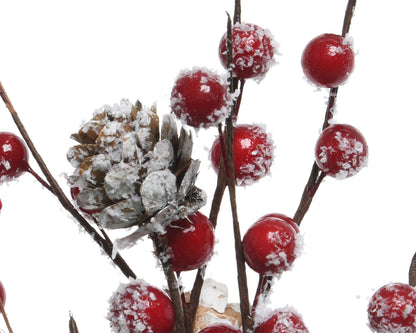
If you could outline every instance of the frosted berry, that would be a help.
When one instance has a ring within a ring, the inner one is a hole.
[[[397,332],[404,333],[412,333],[416,332],[416,290],[408,284],[400,283],[389,283],[376,291],[371,298],[368,307],[368,316],[370,328],[375,332],[384,333],[393,333]]]
[[[121,285],[111,298],[108,316],[113,332],[118,333],[134,333],[138,332],[147,333],[171,333],[173,330],[175,317],[174,316],[174,309],[170,298],[162,291],[155,287],[148,285],[145,281],[136,280],[129,283]]]
[[[19,137],[12,133],[6,132],[0,132],[0,182],[10,181],[18,177],[23,173],[29,169],[28,160],[28,152],[25,143]]]
[[[290,218],[282,214],[273,214],[273,216],[269,215],[264,216],[255,222],[247,231],[243,239],[243,249],[245,258],[248,266],[258,273],[262,275],[268,276],[281,274],[284,271],[289,269],[297,256],[301,245],[300,235],[294,226],[294,221]]]
[[[169,260],[174,271],[178,272],[191,270],[199,268],[210,259],[213,253],[215,238],[213,225],[206,216],[199,212],[196,213],[185,218],[172,222],[166,229],[166,235],[169,248]]]
[[[262,322],[255,325],[254,333],[309,333],[309,331],[305,325],[300,315],[296,313],[296,311],[288,309],[278,309],[273,312],[267,319]]]
[[[234,166],[236,185],[249,185],[269,174],[273,159],[273,151],[274,147],[271,138],[262,127],[254,125],[248,125],[245,124],[236,126],[234,136]],[[219,137],[213,143],[210,153],[210,159],[214,170],[218,173],[222,156],[222,151]]]
[[[277,52],[277,44],[269,30],[260,27],[254,24],[246,23],[238,23],[233,26],[232,31],[233,48],[232,52],[233,60],[233,75],[240,79],[244,79],[253,78],[257,80],[261,80],[270,68],[275,63],[274,56]],[[227,69],[227,47],[226,43],[227,35],[226,32],[220,40],[219,51],[219,55],[222,65]]]
[[[213,324],[199,331],[199,333],[241,333],[241,330],[238,329],[233,327],[233,326],[226,324]]]
[[[367,165],[368,157],[368,147],[364,136],[354,126],[343,124],[334,124],[325,129],[319,137],[315,147],[315,156],[316,162],[320,169],[330,176],[340,179],[343,179],[357,174],[361,169]]]
[[[322,34],[311,40],[304,49],[301,60],[302,69],[306,77],[317,86],[331,88],[337,87],[345,82],[353,70],[354,66],[354,53],[352,49],[350,40],[335,34]]]
[[[4,286],[0,280],[0,298],[3,304],[4,305],[6,301],[6,292]]]
[[[177,78],[171,93],[171,107],[173,112],[183,123],[196,128],[205,128],[219,124],[229,115],[232,98],[228,91],[228,86],[226,80],[221,76],[210,70],[202,68],[192,68],[194,69],[182,71]]]

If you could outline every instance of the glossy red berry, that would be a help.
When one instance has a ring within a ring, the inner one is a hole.
[[[403,333],[412,333],[416,332],[416,290],[408,284],[400,283],[389,283],[376,291],[371,298],[368,307],[368,316],[370,328],[375,332],[390,333],[398,332]]]
[[[305,325],[300,315],[296,311],[288,309],[278,309],[273,312],[267,319],[260,323],[256,323],[254,333],[309,333],[309,331]]]
[[[274,147],[271,138],[262,127],[254,125],[236,125],[234,136],[234,168],[236,185],[249,185],[257,181],[270,173],[270,169],[273,161],[273,153]],[[222,152],[220,140],[218,137],[213,144],[210,153],[210,158],[214,170],[218,173],[222,156]]]
[[[364,137],[361,132],[351,125],[341,124],[334,124],[325,129],[319,137],[315,147],[315,157],[318,167],[327,174],[338,179],[343,179],[357,174],[361,169],[367,165],[368,157],[368,146]]]
[[[243,239],[243,248],[245,259],[249,267],[259,274],[267,276],[276,275],[280,274],[284,271],[289,269],[298,255],[301,247],[301,237],[298,231],[294,226],[294,221],[290,218],[282,214],[273,214],[273,216],[268,215],[264,216],[255,222],[247,231]]]
[[[228,86],[226,81],[223,77],[212,71],[204,68],[192,68],[194,69],[182,71],[177,78],[171,93],[171,107],[173,112],[183,123],[196,128],[205,128],[219,124],[229,115],[232,98],[228,91]]]
[[[29,169],[28,160],[28,151],[24,142],[19,137],[12,133],[6,132],[0,132],[0,182],[10,181],[18,177]]]
[[[277,44],[269,30],[260,27],[254,24],[246,23],[238,23],[233,26],[232,31],[233,48],[232,52],[233,58],[233,75],[240,79],[244,79],[253,78],[257,80],[261,80],[267,72],[276,62],[273,57],[277,52]],[[221,39],[219,47],[219,55],[222,65],[227,69],[227,47],[226,42],[227,34],[225,33]]]
[[[226,324],[213,324],[199,331],[199,333],[241,333],[241,330],[234,327],[230,325]]]
[[[335,34],[323,34],[316,37],[309,42],[303,52],[301,60],[302,69],[306,77],[314,84],[320,87],[334,88],[346,82],[354,67],[354,53],[349,39]]]
[[[169,248],[169,260],[173,270],[177,272],[193,270],[199,268],[210,259],[213,253],[215,238],[213,225],[206,216],[199,212],[196,213],[185,218],[172,222],[166,229],[166,235]]]
[[[6,301],[6,292],[4,286],[0,280],[0,298],[3,304],[4,305]]]
[[[155,287],[149,285],[143,281],[136,280],[129,283],[121,285],[117,291],[113,295],[110,300],[110,305],[108,317],[114,333],[135,333],[139,332],[146,333],[172,333],[175,319],[173,306],[169,297],[162,291]]]

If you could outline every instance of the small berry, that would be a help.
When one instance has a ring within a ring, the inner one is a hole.
[[[412,333],[416,332],[416,290],[408,284],[402,283],[389,283],[376,291],[371,298],[368,307],[368,316],[370,328],[375,332],[384,333]]]
[[[199,333],[241,333],[241,330],[238,329],[233,327],[233,326],[226,324],[216,324],[203,328],[205,329],[200,330]]]
[[[315,157],[317,165],[322,171],[331,176],[339,179],[343,179],[357,174],[361,169],[367,165],[368,157],[368,147],[365,138],[357,129],[350,125],[342,124],[336,124],[330,126],[323,131],[318,139],[315,148]]]
[[[4,286],[0,280],[0,298],[3,304],[4,305],[6,301],[6,292]]]
[[[192,68],[194,69],[184,71],[180,73],[175,83],[171,93],[171,107],[173,112],[183,123],[196,128],[205,128],[216,125],[222,122],[229,114],[232,101],[231,95],[229,94],[226,80],[221,76],[210,70],[202,68]]]
[[[246,261],[249,267],[259,274],[268,276],[281,274],[284,271],[289,269],[297,256],[299,252],[299,247],[301,246],[300,235],[294,226],[295,222],[290,218],[282,214],[265,215],[255,222],[247,231],[243,239],[243,250]]]
[[[138,332],[147,333],[172,333],[175,319],[173,305],[169,297],[162,291],[142,281],[137,280],[120,286],[118,290],[113,295],[110,300],[110,305],[108,317],[111,327],[115,333],[134,333]]]
[[[249,185],[269,174],[273,159],[273,143],[271,139],[264,129],[255,125],[237,125],[235,129],[234,138],[234,168],[236,185]],[[210,157],[214,170],[218,173],[222,156],[222,151],[219,137],[213,143],[210,153]]]
[[[232,48],[233,66],[233,75],[240,79],[244,79],[253,78],[260,82],[271,66],[275,64],[274,56],[277,52],[277,44],[269,30],[260,27],[254,24],[246,23],[238,23],[233,26],[232,30],[233,50]],[[227,69],[227,46],[226,44],[227,34],[224,34],[220,41],[219,50],[219,55],[222,65]]]
[[[12,133],[6,132],[0,132],[0,182],[10,181],[18,177],[29,169],[28,160],[28,152],[25,143],[19,137]]]
[[[287,309],[278,309],[273,312],[271,316],[267,319],[260,323],[255,325],[254,333],[309,333],[309,331],[306,327],[300,315],[295,312],[295,311]]]
[[[169,248],[169,261],[174,271],[178,272],[191,270],[199,268],[210,259],[213,253],[215,238],[213,225],[206,216],[199,212],[196,213],[185,218],[172,222],[166,229],[166,235]]]
[[[320,87],[334,88],[346,82],[354,67],[354,53],[351,46],[350,40],[335,34],[323,34],[316,37],[309,42],[303,52],[301,60],[302,69],[305,75],[311,82]]]

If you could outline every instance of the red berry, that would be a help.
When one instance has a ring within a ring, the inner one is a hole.
[[[193,270],[199,268],[210,259],[213,253],[215,238],[213,225],[212,224],[207,217],[199,212],[196,213],[185,218],[172,222],[166,229],[166,235],[169,248],[169,260],[173,270],[177,272]]]
[[[149,285],[143,281],[131,281],[130,283],[121,285],[111,298],[108,318],[113,331],[117,333],[134,333],[138,332],[147,333],[172,333],[175,319],[173,306],[169,297],[162,291],[154,287]]]
[[[0,132],[0,182],[9,181],[20,176],[23,173],[29,169],[28,160],[28,152],[25,143],[19,137],[12,133],[6,132]]]
[[[263,78],[271,66],[275,64],[274,55],[277,51],[277,44],[269,30],[260,27],[254,24],[246,23],[238,23],[233,26],[232,30],[233,50],[232,48],[233,64],[233,75],[240,79],[244,79],[253,78],[259,81]],[[227,35],[225,32],[220,42],[219,49],[219,55],[222,65],[227,69],[227,47],[226,43]]]
[[[271,139],[264,129],[255,125],[239,125],[235,127],[234,140],[234,166],[236,185],[249,185],[269,174],[273,159],[273,143]],[[219,137],[213,143],[210,153],[210,157],[214,170],[218,172],[222,155],[222,151]]]
[[[354,175],[367,165],[368,157],[368,147],[365,138],[357,129],[352,126],[344,124],[336,124],[328,127],[322,132],[315,146],[315,156],[316,162],[320,169],[330,176],[340,179],[343,179]]]
[[[301,316],[293,310],[285,309],[278,309],[273,312],[271,316],[267,319],[260,323],[255,325],[254,333],[309,333],[309,331],[306,327],[302,320]]]
[[[345,82],[353,70],[354,66],[354,53],[352,49],[350,40],[338,35],[332,34],[322,34],[311,40],[307,45],[302,54],[301,63],[304,74],[309,80],[317,86],[331,88],[337,87]]]
[[[259,274],[268,276],[273,275],[280,274],[284,271],[289,269],[297,256],[301,245],[300,235],[293,225],[294,221],[290,218],[282,214],[273,214],[273,216],[265,216],[261,218],[250,227],[243,238],[243,249],[245,258],[248,265]]]
[[[0,280],[0,298],[3,304],[4,305],[6,301],[6,292],[4,286]]]
[[[412,333],[416,332],[416,290],[408,284],[400,283],[389,283],[376,291],[371,298],[368,307],[368,315],[370,328],[376,332],[382,332],[391,333],[395,332],[406,333]]]
[[[233,326],[226,324],[216,324],[203,328],[205,329],[200,330],[199,333],[241,333],[241,330],[238,329],[233,327]]]
[[[188,125],[197,128],[205,128],[219,124],[229,115],[232,99],[228,91],[228,86],[226,80],[221,76],[210,70],[202,68],[192,68],[194,69],[184,71],[180,73],[175,83],[171,93],[171,107],[176,116],[183,122]]]

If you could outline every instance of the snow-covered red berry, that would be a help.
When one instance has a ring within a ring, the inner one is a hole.
[[[273,311],[269,317],[263,321],[255,324],[254,333],[309,333],[309,331],[305,325],[300,315],[296,311],[289,309],[280,309]]]
[[[368,316],[370,328],[375,332],[380,333],[412,333],[416,332],[416,290],[408,284],[402,283],[389,283],[376,291],[371,298],[368,307]]]
[[[234,139],[234,168],[236,185],[249,185],[269,174],[273,159],[273,142],[270,136],[261,126],[244,124],[235,126]],[[210,153],[210,158],[214,170],[218,173],[222,156],[222,152],[220,140],[218,137],[213,144]]]
[[[0,280],[0,298],[3,304],[4,305],[6,301],[6,292],[4,286]]]
[[[170,299],[164,292],[157,288],[150,285],[143,281],[136,280],[120,286],[110,299],[110,306],[108,316],[113,332],[118,333],[172,333],[175,319],[173,305]]]
[[[205,128],[219,124],[229,115],[232,98],[228,90],[228,86],[225,78],[208,69],[196,67],[192,69],[182,71],[177,78],[171,93],[171,107],[173,112],[183,123],[196,128]]]
[[[226,324],[213,324],[200,330],[199,333],[241,333],[241,330],[238,329],[230,325]]]
[[[253,78],[258,81],[262,79],[272,65],[276,63],[274,56],[277,52],[277,44],[269,30],[261,28],[257,25],[249,23],[237,23],[232,28],[232,35],[233,47],[232,51],[233,65],[233,75],[240,79],[244,79]],[[224,34],[220,41],[219,50],[219,55],[221,62],[226,69],[227,67],[227,46],[226,44],[227,34]]]
[[[243,249],[245,258],[248,266],[258,273],[265,276],[278,275],[284,271],[289,269],[298,255],[302,244],[299,232],[294,226],[295,222],[287,216],[282,214],[265,215],[255,222],[247,231],[243,239]]]
[[[312,83],[320,87],[334,88],[346,82],[354,67],[354,53],[352,49],[351,40],[335,34],[323,34],[316,37],[309,42],[305,48],[302,55],[301,62],[302,68],[305,75]]]
[[[357,174],[361,169],[367,165],[368,157],[368,146],[364,137],[358,129],[350,125],[344,124],[335,124],[326,128],[321,134],[317,141],[315,148],[315,157],[317,165],[322,171],[331,176],[339,179],[343,179]]]
[[[178,272],[191,270],[199,268],[210,259],[213,253],[215,238],[213,225],[206,216],[199,212],[198,212],[185,218],[170,223],[170,224],[166,229],[166,234],[169,251],[169,261],[174,271]]]
[[[28,160],[28,151],[24,142],[19,137],[12,133],[6,132],[0,132],[0,182],[10,181],[18,177],[29,169]]]

